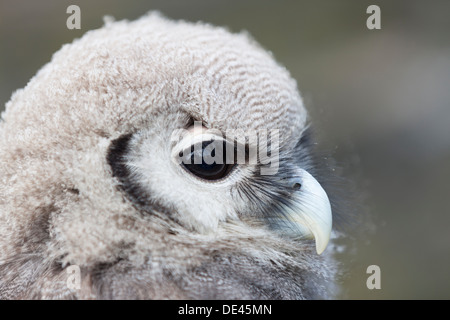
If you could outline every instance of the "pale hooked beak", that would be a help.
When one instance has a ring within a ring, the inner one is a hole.
[[[332,226],[332,214],[330,202],[325,191],[315,178],[306,171],[299,168],[295,178],[288,179],[290,187],[292,188],[292,195],[294,199],[292,206],[286,207],[283,216],[280,220],[286,219],[290,223],[286,224],[279,220],[277,224],[279,229],[282,229],[283,233],[287,233],[292,236],[315,239],[317,253],[321,254],[326,248],[330,238]]]

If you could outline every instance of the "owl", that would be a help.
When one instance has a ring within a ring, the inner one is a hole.
[[[63,46],[24,88],[15,92],[6,106],[0,127],[0,299],[312,299],[333,297],[336,265],[331,250],[326,250],[332,231],[332,210],[320,164],[315,156],[308,116],[295,82],[287,70],[276,62],[272,54],[264,49],[245,32],[234,34],[225,29],[207,24],[171,20],[153,12],[133,21],[106,21],[102,28],[87,32],[83,37]]]

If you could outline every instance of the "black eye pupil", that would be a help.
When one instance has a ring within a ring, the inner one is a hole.
[[[212,163],[207,163],[204,158],[213,158],[216,156],[216,152],[215,148],[207,148],[207,146],[211,144],[212,141],[207,141],[202,143],[201,155],[197,153],[201,150],[196,151],[194,150],[194,146],[191,147],[191,151],[188,157],[185,158],[187,163],[183,163],[184,167],[189,171],[195,175],[201,178],[208,180],[217,180],[222,178],[226,176],[230,171],[232,165],[226,163],[225,158],[226,160],[225,152],[226,148],[224,143],[222,153],[224,155]],[[195,163],[196,158],[198,162],[201,158],[201,163]]]

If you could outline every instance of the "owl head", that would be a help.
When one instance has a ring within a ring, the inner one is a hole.
[[[327,296],[328,288],[324,283],[332,276],[333,263],[324,251],[330,238],[332,219],[330,201],[317,176],[306,111],[295,82],[284,68],[246,33],[233,34],[225,29],[201,23],[168,20],[155,12],[134,21],[109,21],[100,29],[87,32],[82,38],[63,46],[24,88],[15,92],[6,107],[0,129],[0,297],[13,298],[304,298]],[[76,289],[67,286],[67,267],[75,265],[80,269],[80,285]]]

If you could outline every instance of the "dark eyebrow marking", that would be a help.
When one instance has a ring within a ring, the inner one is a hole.
[[[133,202],[141,206],[145,206],[148,201],[148,196],[144,190],[136,183],[132,180],[131,173],[126,162],[126,156],[129,151],[129,143],[133,135],[132,133],[128,134],[125,134],[112,141],[107,156],[107,161],[112,170],[113,176],[117,178],[120,182],[120,186],[126,193],[130,197]]]
[[[117,189],[121,190],[134,207],[140,211],[149,214],[153,214],[157,212],[165,215],[159,217],[161,218],[165,217],[176,223],[179,223],[173,219],[172,213],[174,210],[164,205],[159,201],[152,199],[148,190],[140,184],[138,180],[128,167],[127,162],[127,156],[130,151],[130,143],[132,140],[134,133],[129,133],[121,136],[111,142],[106,158],[107,161],[111,168],[113,177],[117,178],[120,183]]]
[[[112,141],[107,155],[107,160],[112,169],[114,176],[120,179],[126,178],[129,174],[129,171],[125,164],[125,155],[127,154],[129,147],[129,142],[132,136],[132,133],[123,135],[116,139]]]

